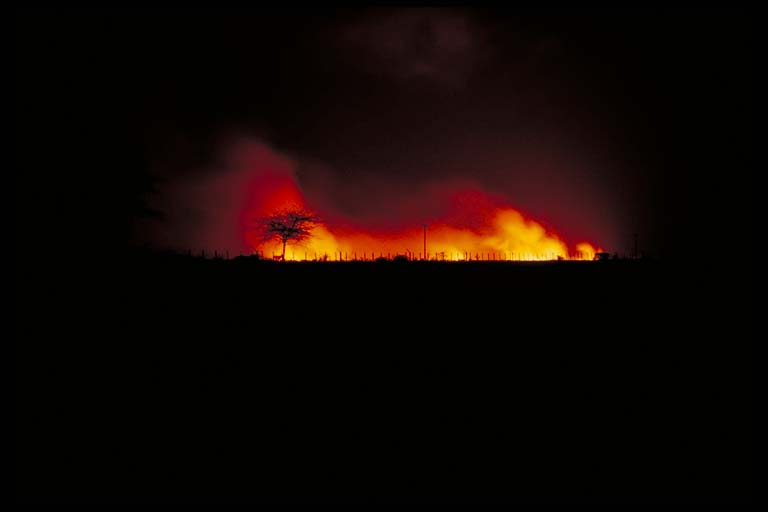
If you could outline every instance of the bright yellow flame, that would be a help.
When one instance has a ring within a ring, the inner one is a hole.
[[[563,258],[567,257],[568,253],[566,245],[554,234],[547,233],[543,226],[531,220],[527,220],[517,211],[510,209],[498,211],[495,220],[496,232],[483,240],[485,246],[492,248],[498,251],[522,255],[523,259],[540,260]]]

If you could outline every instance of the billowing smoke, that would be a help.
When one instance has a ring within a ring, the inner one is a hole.
[[[299,202],[303,199],[296,185],[294,172],[295,164],[287,157],[277,153],[261,142],[248,140],[238,140],[227,145],[220,153],[222,158],[204,169],[198,169],[186,176],[158,184],[158,194],[153,198],[152,207],[163,214],[161,219],[152,221],[138,231],[146,233],[151,244],[156,248],[198,252],[205,250],[210,252],[217,251],[236,253],[249,250],[244,235],[253,219],[287,202]]]

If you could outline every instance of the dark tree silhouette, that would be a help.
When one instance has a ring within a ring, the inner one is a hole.
[[[261,236],[262,242],[273,240],[279,240],[282,244],[282,253],[279,259],[284,261],[286,246],[289,243],[298,243],[310,237],[312,228],[319,224],[320,220],[314,213],[301,209],[295,208],[279,210],[275,213],[257,220],[257,227]]]

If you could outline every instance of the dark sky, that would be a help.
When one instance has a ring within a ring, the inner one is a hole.
[[[419,194],[438,183],[466,182],[503,196],[526,213],[549,222],[565,235],[598,241],[611,251],[628,251],[632,233],[638,231],[643,249],[660,256],[751,250],[751,63],[752,23],[748,11],[610,11],[470,9],[375,9],[359,10],[245,11],[22,11],[17,18],[17,223],[20,249],[115,250],[147,242],[137,224],[170,222],[180,206],[166,199],[188,180],[214,174],[226,144],[237,137],[260,141],[295,162],[297,178],[310,200],[366,223],[398,215],[398,203],[421,202]],[[184,229],[196,229],[194,214]]]

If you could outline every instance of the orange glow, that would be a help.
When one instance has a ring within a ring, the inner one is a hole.
[[[427,229],[427,258],[431,260],[451,261],[478,260],[527,261],[565,259],[592,260],[596,251],[590,243],[579,243],[574,253],[570,253],[566,245],[558,235],[547,230],[539,223],[528,218],[510,207],[496,209],[490,213],[488,224],[477,229],[462,228],[442,222],[431,223]],[[381,257],[392,258],[400,254],[410,259],[423,259],[423,233],[421,225],[410,229],[376,231],[323,225],[315,227],[312,237],[300,244],[287,246],[286,260],[322,259],[335,260],[369,260]],[[280,242],[258,243],[255,234],[250,234],[251,245],[255,251],[260,249],[267,258],[280,254]]]

